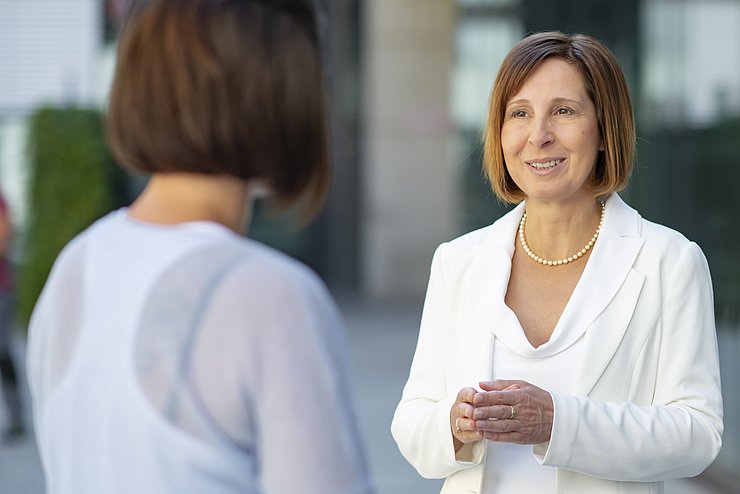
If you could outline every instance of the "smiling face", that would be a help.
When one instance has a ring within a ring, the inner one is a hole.
[[[578,68],[559,58],[545,59],[507,103],[501,133],[501,143],[507,170],[518,187],[525,193],[527,198],[548,201],[571,201],[595,196],[589,179],[603,145],[595,106],[586,90],[583,77]]]

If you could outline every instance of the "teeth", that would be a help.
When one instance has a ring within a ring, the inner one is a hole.
[[[546,169],[551,168],[555,166],[559,163],[559,160],[550,160],[552,161],[542,162],[530,162],[529,165],[537,169]]]

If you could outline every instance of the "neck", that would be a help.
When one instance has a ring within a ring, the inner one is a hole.
[[[147,222],[166,225],[194,221],[210,221],[221,224],[238,233],[246,233],[247,224],[251,214],[250,183],[228,175],[210,175],[176,172],[178,173],[158,173],[153,175],[142,193],[129,208],[129,216]]]
[[[531,249],[539,256],[549,259],[561,259],[570,256],[575,252],[581,250],[592,237],[599,224],[601,213],[601,207],[594,197],[586,197],[566,204],[557,202],[546,202],[527,199],[526,204],[526,210],[527,216],[525,228],[526,241]]]

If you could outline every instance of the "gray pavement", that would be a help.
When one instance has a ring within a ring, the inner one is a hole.
[[[439,492],[441,481],[422,479],[405,461],[398,451],[389,431],[391,418],[407,376],[415,345],[420,315],[421,301],[402,303],[384,303],[349,298],[339,300],[347,322],[352,377],[355,383],[354,394],[371,470],[375,480],[378,494],[434,494]],[[43,494],[43,480],[37,451],[31,435],[22,440],[8,445],[0,445],[0,494]],[[667,483],[666,490],[667,494],[722,494],[695,480],[682,480]],[[0,407],[0,425],[5,423],[5,410]],[[17,341],[17,353],[23,354],[23,341]]]

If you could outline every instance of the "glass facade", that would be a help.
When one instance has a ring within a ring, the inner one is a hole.
[[[710,127],[726,119],[740,114],[740,33],[740,2],[723,0],[685,1],[665,0],[653,0],[644,3],[642,9],[642,44],[641,55],[642,75],[640,86],[642,99],[640,121],[642,129],[676,128],[689,127],[693,128]]]
[[[484,226],[506,211],[506,207],[494,198],[486,181],[481,168],[482,154],[482,130],[486,120],[490,91],[499,66],[509,50],[524,35],[524,25],[516,9],[517,0],[460,0],[458,26],[454,41],[456,65],[452,78],[451,118],[457,130],[456,141],[456,150],[462,178],[462,217],[460,223],[460,233]]]

